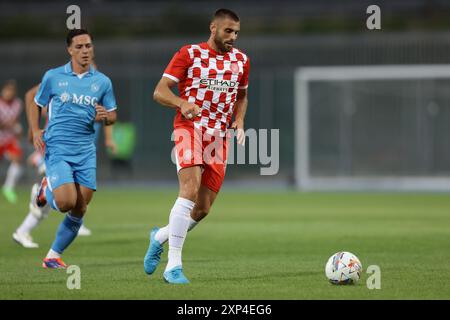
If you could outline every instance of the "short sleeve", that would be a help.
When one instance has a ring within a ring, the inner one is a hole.
[[[239,83],[239,89],[246,89],[248,86],[248,79],[250,68],[250,60],[247,56],[247,60],[243,67],[243,74],[241,79]]]
[[[51,80],[50,71],[47,71],[44,76],[37,92],[34,100],[37,105],[42,108],[47,106],[50,102],[52,94],[51,89]]]
[[[169,64],[166,68],[162,77],[166,77],[178,83],[180,81],[185,79],[187,73],[187,69],[191,66],[191,61],[187,46],[185,46],[178,51],[173,57]]]
[[[100,104],[105,107],[108,112],[113,111],[118,108],[117,107],[117,106],[113,88],[112,83],[110,79],[108,79],[106,89],[101,101]]]

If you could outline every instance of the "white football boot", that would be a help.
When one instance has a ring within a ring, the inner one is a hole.
[[[84,226],[86,225],[82,224],[78,232],[78,235],[81,236],[90,236],[92,234],[91,230]]]
[[[18,233],[17,231],[13,233],[13,237],[14,241],[21,245],[25,248],[38,248],[39,246],[37,243],[33,242],[33,240],[30,234],[22,233]]]

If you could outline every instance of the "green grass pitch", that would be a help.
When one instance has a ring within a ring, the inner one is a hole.
[[[11,234],[27,213],[28,189],[21,189],[20,204],[13,206],[0,197],[0,299],[296,299],[450,299],[450,293],[450,202],[448,194],[319,193],[271,192],[249,192],[224,190],[219,196],[209,216],[188,235],[183,255],[185,273],[192,282],[186,286],[172,286],[163,282],[162,273],[166,262],[167,246],[160,266],[153,276],[144,275],[143,258],[148,245],[148,231],[154,226],[161,226],[167,223],[168,213],[176,196],[176,190],[135,190],[101,189],[95,195],[84,222],[93,232],[92,237],[79,237],[66,252],[64,256],[65,263],[78,265],[81,269],[81,290],[68,290],[66,284],[68,275],[62,270],[44,270],[39,266],[53,239],[61,214],[55,212],[35,230],[33,237],[40,245],[40,249],[24,249],[12,241]],[[360,257],[364,270],[361,281],[351,286],[335,286],[328,283],[324,275],[324,266],[330,255],[341,250],[349,251]],[[365,272],[368,265],[378,265],[381,269],[381,290],[370,290],[365,286],[369,275]]]

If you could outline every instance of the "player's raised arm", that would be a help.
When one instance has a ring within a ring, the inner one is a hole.
[[[181,113],[185,118],[193,120],[201,114],[201,108],[194,103],[190,103],[184,99],[175,95],[172,90],[173,87],[186,78],[188,68],[192,65],[192,60],[186,46],[178,51],[173,57],[165,70],[162,78],[157,85],[154,91],[153,99],[162,105],[174,108],[179,108]]]
[[[172,89],[177,83],[177,82],[167,77],[162,77],[158,83],[154,91],[153,95],[153,99],[161,105],[173,108],[178,108],[184,100],[173,93]]]
[[[165,76],[163,76],[157,85],[154,91],[153,96],[154,100],[163,106],[167,106],[173,108],[179,108],[184,117],[188,119],[193,119],[201,114],[201,108],[195,104],[189,102],[179,97],[174,94],[171,88],[175,86],[177,82]]]

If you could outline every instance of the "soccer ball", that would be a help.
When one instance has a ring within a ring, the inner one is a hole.
[[[328,260],[325,267],[325,272],[326,276],[332,284],[353,284],[357,282],[360,278],[362,270],[362,265],[358,258],[353,254],[349,252],[338,252],[331,256]]]

